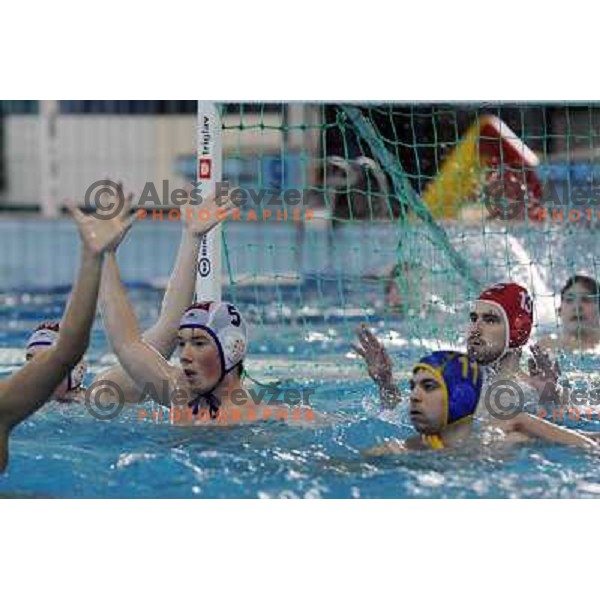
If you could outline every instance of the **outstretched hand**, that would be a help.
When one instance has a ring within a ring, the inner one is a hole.
[[[217,225],[226,219],[235,205],[231,198],[231,192],[226,196],[221,196],[217,199],[215,193],[207,194],[203,196],[200,202],[191,195],[193,188],[189,187],[186,203],[181,206],[181,217],[186,227],[190,233],[199,236],[205,235]]]
[[[131,192],[125,195],[122,182],[117,182],[117,211],[114,216],[124,222],[127,222],[132,216],[134,211],[133,202],[134,194]],[[99,215],[102,209],[98,210]]]
[[[366,325],[362,324],[356,331],[358,338],[359,344],[352,343],[352,346],[358,355],[362,357],[366,364],[370,376],[379,386],[389,386],[392,382],[392,362],[387,352],[382,344]]]
[[[86,215],[71,202],[67,207],[78,228],[83,245],[92,255],[99,256],[108,251],[116,249],[135,220],[135,216],[122,217],[121,215],[116,215],[110,218],[101,218],[96,214]]]
[[[561,372],[558,361],[552,361],[549,352],[541,348],[538,343],[530,347],[532,355],[528,360],[528,369],[529,373],[527,379],[530,385],[536,389],[542,396],[541,400],[558,400],[559,395],[558,382]]]

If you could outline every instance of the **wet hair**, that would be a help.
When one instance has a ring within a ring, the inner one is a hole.
[[[582,285],[587,291],[589,295],[595,298],[600,310],[600,285],[597,280],[589,276],[576,274],[568,279],[561,291],[561,302],[568,290],[575,285],[578,284]]]

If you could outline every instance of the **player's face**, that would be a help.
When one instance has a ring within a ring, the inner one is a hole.
[[[58,399],[63,398],[68,392],[68,378],[65,378],[57,387],[51,397],[51,399]],[[48,346],[35,346],[27,350],[26,357],[26,361],[29,361],[39,354],[48,350]]]
[[[600,312],[598,306],[598,301],[585,286],[578,282],[565,291],[562,298],[560,310],[560,315],[564,331],[569,334],[576,335],[586,329],[598,329],[600,326]]]
[[[424,369],[419,369],[412,377],[410,383],[410,419],[412,424],[419,433],[429,434],[438,433],[445,425],[444,391],[441,383],[428,371]]]
[[[506,341],[506,326],[499,308],[482,301],[477,301],[474,308],[470,314],[470,323],[468,335],[467,348],[470,360],[483,364],[492,363],[500,357],[505,349]]]
[[[178,335],[178,343],[180,364],[193,392],[202,393],[209,391],[217,384],[221,375],[221,364],[216,343],[208,333],[200,329],[195,328],[181,329]]]

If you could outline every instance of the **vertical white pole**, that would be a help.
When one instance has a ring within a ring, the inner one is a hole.
[[[39,104],[40,136],[40,199],[42,215],[46,218],[55,218],[59,216],[58,197],[58,156],[57,123],[59,108],[58,100],[41,100]]]
[[[197,130],[197,153],[196,178],[201,196],[205,198],[215,190],[216,183],[222,181],[222,133],[220,116],[216,104],[212,102],[198,101]],[[197,264],[198,273],[196,287],[196,300],[201,301],[221,301],[221,225],[217,226],[202,239]]]

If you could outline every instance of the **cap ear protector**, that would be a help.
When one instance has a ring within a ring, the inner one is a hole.
[[[30,336],[26,346],[26,350],[35,347],[51,347],[57,342],[59,335],[60,327],[58,322],[44,322],[39,325]],[[83,383],[87,370],[87,365],[83,360],[67,373],[67,390],[71,391],[80,387]]]
[[[421,368],[433,372],[442,385],[444,393],[445,415],[445,426],[472,416],[477,408],[482,386],[482,378],[481,371],[477,363],[469,361],[467,355],[461,353],[449,351],[438,351],[422,358],[412,371],[414,372]]]

